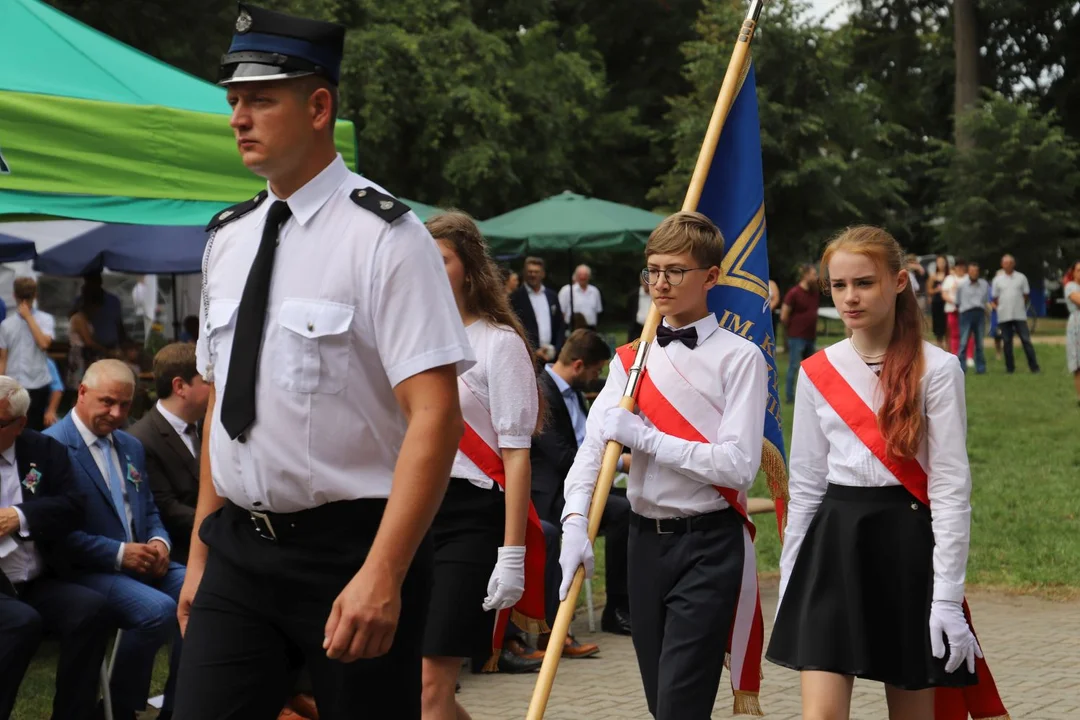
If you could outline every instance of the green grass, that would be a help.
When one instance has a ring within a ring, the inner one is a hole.
[[[992,349],[987,354],[988,374],[967,376],[968,446],[973,478],[972,542],[968,568],[968,583],[1062,598],[1073,597],[1080,591],[1080,442],[1077,437],[1080,413],[1075,401],[1071,377],[1066,373],[1064,348],[1059,345],[1036,345],[1042,374],[1030,375],[1017,343],[1018,372],[1006,376],[1003,362],[995,359]],[[13,716],[13,720],[46,720],[50,714],[57,646],[47,642],[27,673]],[[777,572],[780,549],[774,515],[762,515],[758,517],[757,547],[759,568],[763,573]],[[596,605],[604,603],[603,537],[597,543],[593,587]],[[167,660],[163,651],[157,658],[151,695],[161,693],[166,677]],[[785,440],[790,443],[791,407],[783,407]],[[764,480],[760,477],[750,494],[767,498]],[[781,389],[786,375],[786,356],[780,355]],[[836,341],[836,333],[822,342]]]

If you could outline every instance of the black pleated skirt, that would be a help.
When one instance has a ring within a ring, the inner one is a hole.
[[[863,488],[830,484],[804,539],[779,610],[766,655],[769,661],[795,670],[832,672],[881,682],[909,691],[941,686],[958,687],[976,684],[976,678],[964,665],[952,674],[944,672],[946,659],[933,658],[928,627],[934,580],[932,558],[934,543],[929,508],[915,500],[902,486]]]
[[[492,651],[491,644],[496,612],[483,610],[482,604],[487,594],[487,585],[497,560],[498,548],[503,544],[505,521],[505,502],[503,494],[497,487],[487,489],[479,488],[466,479],[451,478],[445,497],[433,522],[431,531],[434,547],[434,570],[432,590],[424,637],[423,655],[427,657],[488,657]]]

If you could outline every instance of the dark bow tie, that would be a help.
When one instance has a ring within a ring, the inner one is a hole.
[[[662,324],[657,328],[656,335],[656,341],[661,347],[665,347],[673,341],[677,340],[681,342],[689,349],[694,349],[698,341],[698,335],[695,327],[689,327],[681,329],[674,329]]]

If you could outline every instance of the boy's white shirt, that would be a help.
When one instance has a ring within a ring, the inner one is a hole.
[[[754,482],[760,463],[765,413],[768,396],[768,368],[760,349],[754,343],[719,327],[715,315],[710,314],[688,326],[697,329],[698,345],[692,350],[676,340],[663,349],[656,343],[650,348],[647,369],[658,389],[710,442],[691,442],[665,434],[655,457],[636,451],[627,482],[627,496],[634,513],[651,518],[685,517],[711,512],[729,506],[714,488],[721,485],[744,493]],[[607,383],[593,404],[587,418],[586,435],[565,482],[565,505],[563,518],[572,513],[587,515],[605,444],[601,435],[605,413],[619,404],[628,376],[617,356],[611,361]],[[680,375],[692,388],[669,380],[671,371]],[[701,403],[706,401],[720,418],[711,417]]]

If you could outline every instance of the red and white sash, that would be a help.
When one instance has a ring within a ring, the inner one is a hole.
[[[836,413],[873,454],[916,499],[929,507],[927,472],[915,458],[896,458],[889,455],[886,449],[886,442],[880,431],[875,412],[835,367],[826,351],[822,350],[803,362],[801,366],[810,380]],[[1000,697],[988,665],[983,658],[976,658],[977,685],[964,688],[937,688],[935,694],[935,720],[967,720],[969,714],[975,720],[1001,720],[1009,717]],[[964,613],[974,633],[966,598],[963,603]],[[835,351],[840,354],[845,348],[839,347]],[[838,354],[837,360],[843,362],[843,356]]]
[[[523,596],[514,607],[497,613],[493,631],[492,644],[493,654],[484,670],[493,671],[497,666],[497,659],[501,651],[507,623],[511,618],[527,632],[534,630],[546,630],[544,598],[544,582],[546,557],[544,533],[534,506],[530,500],[526,529],[525,587]],[[505,468],[498,448],[497,435],[488,412],[459,375],[458,380],[459,400],[465,424],[464,433],[458,449],[489,478],[505,491]]]
[[[730,488],[716,486],[716,491],[743,517],[744,545],[743,577],[728,645],[731,679],[735,700],[735,714],[762,715],[758,698],[760,687],[764,631],[757,578],[756,559],[753,541],[756,531],[747,511],[747,494]],[[640,410],[659,431],[692,442],[711,443],[718,434],[722,414],[685,379],[672,364],[662,347],[656,346],[650,348],[647,364],[647,372],[643,373],[636,400]],[[617,353],[625,369],[629,371],[636,353],[630,344],[618,349]]]

